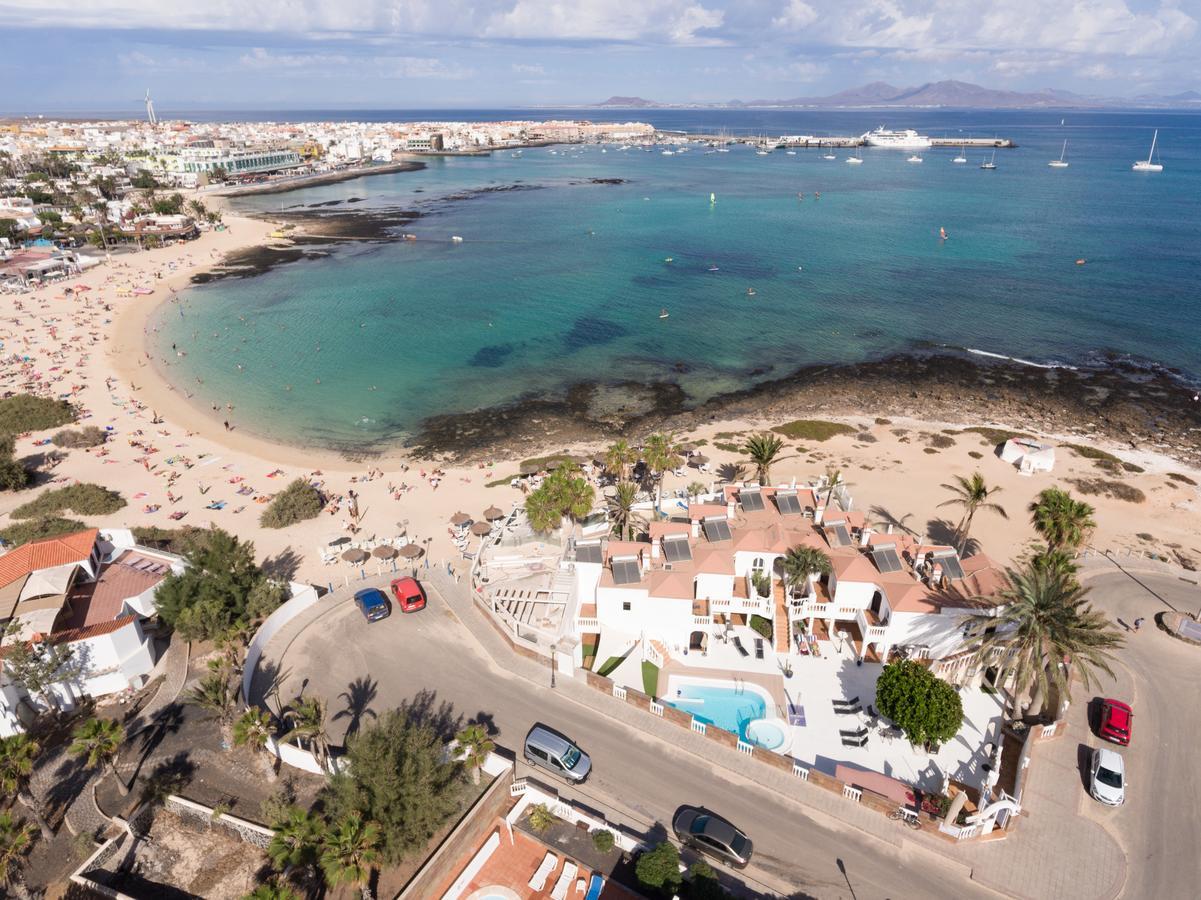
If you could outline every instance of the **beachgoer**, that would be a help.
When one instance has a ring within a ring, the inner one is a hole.
[[[1141,617],[1134,619],[1133,626],[1133,630],[1137,633],[1141,628],[1144,619]]]

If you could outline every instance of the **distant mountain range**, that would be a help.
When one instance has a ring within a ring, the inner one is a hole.
[[[596,106],[600,108],[646,109],[651,108],[813,108],[819,109],[856,108],[945,108],[1004,109],[1059,108],[1201,108],[1201,93],[1192,90],[1172,95],[1141,95],[1125,99],[1084,95],[1049,88],[1033,92],[1022,92],[992,89],[961,81],[946,80],[903,89],[883,82],[875,82],[825,96],[778,99],[735,100],[713,103],[669,104],[637,97],[614,96]]]

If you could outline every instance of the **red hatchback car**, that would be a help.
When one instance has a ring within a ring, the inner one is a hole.
[[[1103,699],[1100,718],[1099,736],[1104,739],[1124,746],[1129,744],[1131,738],[1133,714],[1130,706],[1115,699]]]
[[[407,576],[391,581],[390,591],[400,610],[404,613],[416,612],[425,608],[426,604],[426,597],[423,589],[416,579]]]

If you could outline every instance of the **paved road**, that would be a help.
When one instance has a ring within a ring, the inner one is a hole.
[[[329,611],[290,643],[281,640],[268,648],[267,658],[279,652],[279,697],[293,698],[307,678],[306,691],[326,696],[337,738],[350,719],[336,715],[348,705],[343,695],[356,680],[368,675],[375,691],[369,707],[378,712],[391,709],[426,688],[466,718],[480,718],[493,724],[501,747],[516,749],[532,722],[543,721],[577,739],[594,758],[595,774],[582,789],[562,788],[564,796],[619,815],[610,818],[647,828],[668,823],[681,803],[706,805],[744,827],[756,844],[756,857],[744,877],[764,895],[846,897],[856,900],[897,897],[952,898],[996,896],[963,876],[963,870],[926,850],[910,849],[902,862],[896,849],[847,826],[813,819],[804,808],[678,748],[600,715],[548,688],[535,688],[527,681],[498,669],[436,596],[429,609],[419,614],[393,617],[369,626],[350,603]],[[843,861],[853,893],[836,864]]]
[[[1201,875],[1198,850],[1201,845],[1201,816],[1197,815],[1196,798],[1201,795],[1201,767],[1198,756],[1198,738],[1201,734],[1201,703],[1198,699],[1198,682],[1201,675],[1201,649],[1173,639],[1155,626],[1155,614],[1173,609],[1195,613],[1201,606],[1201,587],[1173,577],[1115,573],[1088,580],[1093,602],[1120,622],[1131,623],[1140,616],[1146,620],[1139,633],[1127,634],[1127,648],[1121,655],[1116,686],[1105,680],[1099,693],[1087,696],[1078,690],[1071,714],[1073,742],[1091,747],[1100,746],[1088,701],[1102,695],[1129,701],[1135,712],[1133,736],[1130,747],[1119,750],[1126,759],[1129,784],[1126,803],[1118,809],[1107,808],[1083,794],[1081,811],[1111,832],[1127,854],[1128,874],[1122,897],[1132,898],[1197,897]]]

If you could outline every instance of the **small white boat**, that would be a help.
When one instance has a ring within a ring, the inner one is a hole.
[[[912,163],[921,163],[925,160],[920,155],[915,153],[907,159],[907,162]]]
[[[751,297],[755,296],[757,292],[756,292],[754,288],[748,288],[746,292],[747,296]]]
[[[995,149],[990,160],[981,164],[980,168],[984,170],[995,170],[997,167],[995,163]]]
[[[716,197],[714,192],[710,192],[710,203],[715,205],[716,201]]]
[[[827,152],[829,153],[824,154],[822,158],[826,160],[832,161],[837,159],[836,155],[832,152]]]
[[[787,152],[786,150],[786,155],[790,155],[794,156],[796,155],[796,151],[792,150],[788,150]]]
[[[730,152],[729,148],[721,147],[717,148],[716,147],[716,152],[721,153],[728,153]]]
[[[961,150],[959,155],[952,160],[953,163],[960,164],[964,164],[968,162],[968,161],[965,155],[965,144],[961,146]]]
[[[854,155],[846,159],[846,163],[855,165],[862,164],[863,161],[859,154],[859,150],[856,150]]]
[[[666,308],[662,308],[659,314],[659,319],[666,319],[670,316]]]
[[[461,236],[455,235],[450,238],[453,243],[462,243],[463,239]]]
[[[1135,162],[1132,167],[1133,171],[1155,172],[1159,172],[1163,171],[1163,165],[1159,163],[1154,162],[1154,158],[1158,131],[1156,130],[1154,134],[1150,152],[1146,160]]]
[[[715,272],[719,271],[719,267],[716,265],[711,265],[707,268],[709,272]]]
[[[674,151],[665,149],[665,150],[661,151],[661,155],[670,155],[668,156],[675,155]]]
[[[1060,168],[1064,168],[1069,167],[1069,163],[1064,158],[1066,151],[1066,145],[1067,141],[1065,140],[1061,151],[1061,155],[1059,159],[1050,161],[1048,164],[1049,167]]]
[[[769,151],[765,150],[759,150],[758,152],[757,150],[757,155],[761,156],[765,156],[769,155]]]

